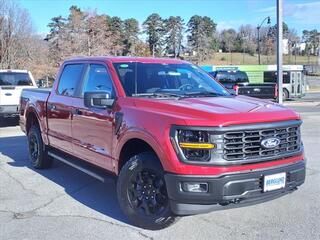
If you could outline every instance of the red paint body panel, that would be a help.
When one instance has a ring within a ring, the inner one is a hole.
[[[49,107],[52,103],[56,108],[56,109],[47,108],[47,122],[48,124],[47,133],[50,145],[56,148],[64,151],[71,154],[73,153],[72,148],[71,139],[72,141],[71,122],[72,117],[71,113],[72,107],[72,98],[55,94],[55,92],[52,92],[49,97],[47,105],[48,103]]]
[[[81,110],[81,115],[73,115],[72,124],[72,137],[73,155],[79,158],[83,158],[85,160],[97,165],[110,171],[113,171],[112,164],[112,144],[114,136],[113,125],[113,112],[109,110],[97,109],[93,111],[85,107],[83,103],[83,99],[75,98],[73,101],[73,108]]]
[[[158,156],[165,170],[172,173],[196,175],[218,175],[226,173],[252,171],[258,169],[270,168],[305,160],[302,155],[279,160],[253,164],[226,166],[205,166],[184,164],[180,161],[170,141],[169,132],[172,125],[191,126],[223,126],[269,122],[275,122],[299,119],[299,115],[283,106],[267,101],[250,98],[245,96],[204,98],[188,98],[177,100],[165,100],[127,97],[113,66],[113,62],[175,63],[175,64],[187,62],[173,59],[138,58],[124,57],[92,57],[67,60],[64,64],[81,62],[86,64],[97,63],[107,66],[115,88],[117,97],[116,102],[112,109],[94,111],[84,107],[83,98],[60,97],[56,91],[59,81],[55,82],[50,95],[46,95],[43,93],[23,92],[23,99],[30,99],[24,102],[21,114],[21,127],[25,125],[29,111],[36,111],[42,129],[43,139],[47,139],[46,143],[108,170],[118,174],[119,157],[123,146],[128,141],[135,138],[140,139],[149,144]],[[115,136],[115,112],[122,112],[123,119],[119,134]],[[48,110],[47,106],[53,103],[59,106],[58,111]],[[73,111],[76,107],[82,111],[82,116],[74,115]],[[61,73],[61,69],[57,78],[58,80]]]

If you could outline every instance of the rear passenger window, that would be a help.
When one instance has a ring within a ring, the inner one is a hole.
[[[81,78],[84,68],[84,64],[70,64],[65,66],[61,75],[60,78],[58,89],[58,93],[62,95],[69,96],[75,96],[75,92],[77,87],[81,80]]]
[[[113,96],[113,90],[112,81],[105,66],[97,64],[91,64],[89,67],[89,72],[88,70],[85,79],[82,93],[82,97],[83,96],[85,92],[97,92],[106,91],[110,92]]]

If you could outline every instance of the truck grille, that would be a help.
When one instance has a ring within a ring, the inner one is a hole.
[[[298,125],[296,126],[284,127],[264,129],[253,130],[237,131],[229,131],[223,134],[223,158],[228,161],[259,159],[274,157],[280,157],[283,155],[293,154],[302,150],[301,149],[300,126]],[[270,137],[275,137],[280,139],[280,144],[276,147],[271,149],[267,149],[261,146],[261,141]]]

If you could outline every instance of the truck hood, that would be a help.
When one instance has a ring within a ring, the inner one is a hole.
[[[169,115],[180,120],[183,119],[187,125],[208,126],[224,126],[236,124],[240,124],[264,122],[271,122],[300,119],[299,115],[293,111],[283,106],[273,102],[244,96],[232,96],[228,97],[217,97],[195,98],[169,99],[152,99],[143,98],[135,100],[135,104],[139,109],[163,115]]]

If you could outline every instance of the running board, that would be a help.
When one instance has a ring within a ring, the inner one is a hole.
[[[97,167],[92,166],[91,164],[87,163],[82,160],[74,159],[72,157],[64,156],[66,154],[59,154],[55,152],[48,151],[48,155],[59,161],[64,163],[74,168],[79,170],[88,175],[93,177],[98,180],[104,183],[105,183],[109,180],[110,182],[110,176],[108,177],[106,172],[101,169],[100,169]]]

